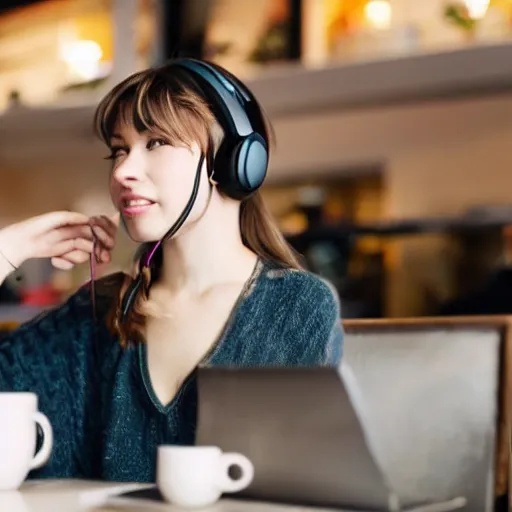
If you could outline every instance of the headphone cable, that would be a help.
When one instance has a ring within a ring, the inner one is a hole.
[[[134,279],[129,288],[126,292],[123,300],[121,316],[121,320],[124,320],[139,289],[143,281],[143,276],[142,272],[143,268],[149,266],[154,255],[161,244],[176,234],[176,233],[182,226],[188,217],[195,203],[199,189],[202,166],[206,156],[202,152],[197,168],[192,191],[189,199],[185,207],[176,221],[162,238],[162,239],[155,243],[153,247],[148,252],[146,257],[142,257],[138,276]]]

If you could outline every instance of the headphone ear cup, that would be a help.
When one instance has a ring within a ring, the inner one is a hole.
[[[233,199],[242,200],[257,190],[262,184],[266,176],[268,165],[268,153],[265,141],[259,134],[255,133],[238,140],[233,146],[226,142],[223,143],[217,152],[214,163],[214,178],[222,192]]]
[[[268,153],[266,144],[263,138],[257,133],[253,133],[239,141],[232,154],[232,168],[234,169],[236,182],[237,198],[241,200],[258,190],[265,180],[268,166]]]

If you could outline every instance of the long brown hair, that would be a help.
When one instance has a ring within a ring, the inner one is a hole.
[[[139,132],[148,130],[161,136],[170,143],[189,146],[196,141],[204,155],[217,149],[223,137],[223,132],[203,95],[187,72],[171,63],[162,66],[135,73],[113,88],[100,103],[96,111],[94,121],[96,133],[105,144],[109,146],[116,122],[120,121],[133,126]],[[162,249],[157,253],[149,266],[139,266],[137,261],[148,249],[144,245],[138,252],[133,274],[126,277],[108,317],[108,325],[112,332],[119,337],[122,346],[144,341],[143,331],[147,314],[146,308],[151,282],[158,279],[163,256]],[[240,227],[243,243],[262,259],[290,268],[301,268],[298,258],[286,241],[265,205],[261,193],[258,191],[240,203]],[[124,320],[121,317],[124,296],[139,272],[142,272],[143,281]],[[260,106],[256,101],[258,113],[263,122],[262,133],[270,149],[273,140],[272,129]],[[232,79],[233,75],[216,65],[215,67]]]

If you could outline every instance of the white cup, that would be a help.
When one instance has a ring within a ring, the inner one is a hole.
[[[161,493],[166,500],[179,506],[193,508],[208,506],[216,502],[223,493],[231,493],[238,492],[249,486],[254,476],[254,466],[248,458],[238,453],[223,453],[220,448],[213,446],[166,446],[158,446],[157,465],[157,484]],[[235,480],[231,478],[228,471],[231,466],[238,466],[241,470],[241,477]]]
[[[0,491],[10,491],[18,489],[28,474],[30,470],[43,466],[49,458],[53,447],[53,433],[52,428],[46,416],[38,411],[38,400],[36,394],[21,392],[0,392]],[[41,427],[43,434],[43,444],[35,455],[37,434],[36,424]]]

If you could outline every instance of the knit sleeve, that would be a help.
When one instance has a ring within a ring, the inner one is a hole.
[[[306,323],[308,333],[305,338],[309,337],[312,350],[319,352],[319,363],[328,366],[337,366],[341,360],[343,352],[344,334],[341,322],[341,315],[339,299],[335,290],[327,281],[320,280],[317,293],[317,299]]]
[[[79,292],[62,305],[41,314],[27,322],[0,339],[0,391],[30,391],[43,395],[51,394],[54,387],[62,384],[62,380],[74,379],[73,372],[68,371],[71,361],[77,354],[76,347],[86,336],[90,327],[83,304],[84,300],[83,292]]]
[[[83,383],[86,377],[87,365],[91,363],[90,358],[93,352],[91,343],[97,341],[100,332],[104,333],[105,317],[123,280],[123,274],[115,273],[96,281],[96,311],[94,311],[90,285],[84,285],[63,304],[34,318],[0,339],[0,391],[31,391],[37,393],[43,399],[51,396],[55,393],[63,396],[62,388],[77,390],[77,384]]]
[[[295,302],[287,322],[289,333],[293,330],[294,334],[286,338],[295,340],[298,363],[307,366],[337,366],[341,360],[343,352],[344,334],[341,322],[340,302],[334,287],[325,280],[314,275],[304,273],[294,279],[294,285]]]
[[[49,462],[39,471],[46,476],[76,476],[81,474],[78,445],[83,445],[83,412],[86,392],[90,341],[92,337],[92,313],[86,289],[82,289],[62,305],[44,313],[24,324],[0,340],[0,391],[31,392],[37,394],[39,408],[49,419],[54,431],[54,448]]]

